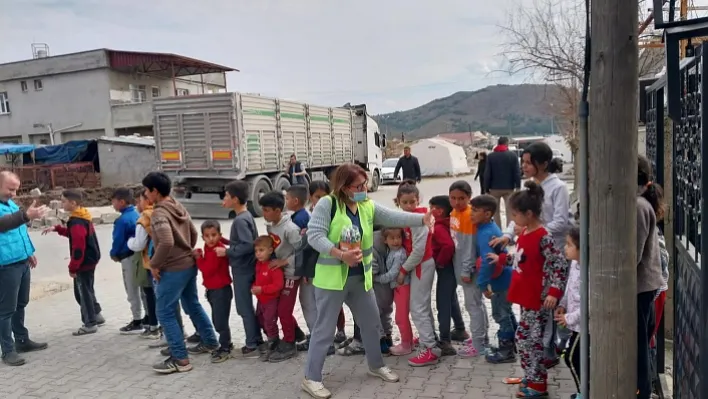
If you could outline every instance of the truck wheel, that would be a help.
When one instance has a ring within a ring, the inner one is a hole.
[[[372,175],[372,181],[371,188],[371,192],[375,192],[378,191],[380,183],[380,176],[378,171],[376,170],[375,170]]]
[[[267,178],[264,177],[257,180],[253,184],[249,203],[248,204],[248,209],[254,217],[262,217],[263,213],[262,209],[258,202],[261,196],[262,196],[271,190],[270,184]]]
[[[278,179],[275,183],[274,191],[279,191],[277,192],[286,191],[291,185],[287,178],[281,177],[282,178],[278,178]]]

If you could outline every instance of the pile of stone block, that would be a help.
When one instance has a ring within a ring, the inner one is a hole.
[[[48,204],[51,210],[44,218],[31,221],[31,228],[36,229],[41,229],[59,224],[64,224],[69,218],[69,213],[63,210],[60,200],[53,200]],[[92,216],[92,221],[94,225],[103,224],[113,224],[120,214],[110,206],[103,206],[99,207],[87,207]]]

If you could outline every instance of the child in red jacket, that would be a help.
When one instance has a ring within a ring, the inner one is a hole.
[[[213,348],[200,343],[193,347],[188,348],[188,352],[194,354],[212,352],[211,363],[220,363],[229,359],[233,347],[229,323],[231,307],[231,302],[233,298],[232,281],[227,257],[217,255],[216,248],[225,248],[222,238],[219,221],[213,220],[207,220],[201,226],[202,237],[205,243],[203,250],[199,249],[195,250],[197,267],[202,273],[203,284],[206,289],[206,297],[212,309],[212,320],[215,329],[219,336],[219,346]]]
[[[521,316],[516,333],[517,346],[524,374],[524,378],[507,378],[505,382],[511,384],[520,384],[517,397],[526,398],[548,397],[547,384],[547,371],[544,361],[543,338],[550,314],[549,310],[553,310],[562,296],[567,274],[567,261],[555,247],[551,234],[543,227],[540,217],[543,201],[543,189],[536,182],[530,181],[524,183],[527,189],[515,192],[510,198],[511,216],[517,226],[525,226],[518,238],[514,256],[507,257],[513,262],[513,271],[507,297],[508,301],[521,306]]]
[[[279,339],[279,331],[277,322],[278,318],[278,302],[280,294],[284,287],[284,274],[282,268],[271,268],[270,264],[273,258],[274,248],[274,242],[272,236],[260,236],[254,242],[256,259],[255,278],[251,291],[256,297],[258,301],[256,311],[259,323],[268,337],[268,342],[266,347],[262,348],[262,355],[261,360],[268,361],[271,353],[277,347]]]
[[[455,246],[450,231],[450,215],[452,208],[448,195],[434,196],[429,201],[431,212],[435,218],[435,223],[432,238],[432,251],[436,266],[437,281],[436,288],[436,304],[438,316],[441,350],[442,356],[455,356],[457,352],[452,345],[452,341],[462,342],[470,338],[465,329],[457,296],[457,282],[452,261],[455,253]],[[454,330],[451,330],[451,318],[454,323]]]

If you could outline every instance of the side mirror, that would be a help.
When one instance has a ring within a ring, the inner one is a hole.
[[[381,148],[385,148],[386,146],[386,136],[382,134],[381,137]]]

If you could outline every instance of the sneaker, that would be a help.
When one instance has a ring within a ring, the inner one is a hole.
[[[231,356],[231,348],[220,348],[212,352],[211,357],[211,363],[222,363],[228,360]]]
[[[250,348],[246,346],[243,346],[237,351],[236,356],[240,357],[241,358],[257,358],[259,357],[261,353],[259,352],[258,348]]]
[[[24,353],[37,351],[44,350],[48,348],[48,344],[44,343],[36,342],[30,339],[26,339],[22,340],[15,340],[15,350],[19,353]]]
[[[165,336],[162,334],[159,335],[159,340],[155,342],[148,344],[148,347],[151,349],[164,348],[168,346],[169,345],[166,340]]]
[[[469,333],[464,329],[454,329],[450,334],[451,341],[459,342],[463,342],[469,339],[470,337]]]
[[[143,328],[143,325],[141,320],[133,320],[125,326],[120,328],[119,330],[120,334],[124,335],[128,335],[135,334],[142,332]]]
[[[507,363],[512,363],[516,361],[516,357],[514,351],[514,340],[500,340],[500,344],[498,348],[494,351],[487,354],[485,358],[488,363],[496,364]]]
[[[341,330],[336,332],[334,339],[334,343],[336,343],[338,344],[343,342],[347,340],[347,337],[345,332],[343,331],[345,330]]]
[[[406,345],[402,343],[391,347],[390,350],[391,355],[396,356],[403,356],[408,355],[412,353],[412,348],[410,345]]]
[[[296,327],[295,332],[295,342],[301,342],[305,341],[308,337],[299,327]]]
[[[380,341],[380,346],[382,355],[386,356],[390,356],[391,355],[390,348],[387,341],[386,342],[386,338],[381,338]]]
[[[106,321],[104,317],[103,317],[101,313],[97,313],[99,314],[96,314],[96,325],[100,327],[101,326],[105,325]]]
[[[19,356],[17,352],[10,352],[2,355],[2,362],[7,365],[10,366],[21,366],[25,364],[26,360],[23,358]]]
[[[186,340],[188,343],[197,344],[201,342],[201,338],[199,334],[195,332],[195,333],[190,336],[186,338]]]
[[[340,349],[348,346],[352,343],[353,339],[354,338],[350,337],[348,338],[336,345],[337,349]]]
[[[89,327],[84,325],[78,329],[73,332],[72,333],[73,336],[82,336],[92,334],[94,334],[98,332],[98,327],[94,325],[94,326]]]
[[[219,349],[219,345],[208,345],[201,342],[193,346],[187,348],[187,352],[190,354],[196,355],[201,354],[210,353],[218,349]]]
[[[140,338],[145,339],[151,339],[156,340],[160,339],[160,332],[154,327],[148,327],[144,329],[144,330],[139,336]]]
[[[438,342],[438,345],[437,345],[441,352],[441,356],[453,356],[457,355],[457,352],[450,342]]]
[[[369,369],[368,374],[372,376],[377,377],[381,379],[385,382],[395,383],[399,381],[399,376],[388,367],[385,366],[378,369]]]
[[[296,348],[298,352],[305,352],[309,350],[309,341],[307,340],[304,342],[296,344]]]
[[[350,344],[346,346],[341,346],[337,351],[338,355],[347,356],[360,355],[366,353],[362,343],[357,340],[352,340]]]
[[[160,350],[160,355],[163,356],[171,357],[171,351],[169,347],[166,347]]]
[[[180,365],[175,359],[170,356],[162,362],[157,363],[153,366],[153,370],[158,373],[163,374],[171,374],[177,372],[186,372],[191,371],[193,367],[190,362],[185,365]]]
[[[273,363],[281,362],[292,358],[296,356],[297,352],[295,344],[284,341],[281,340],[278,345],[275,349],[270,356],[268,360]]]
[[[439,363],[439,357],[434,353],[432,349],[428,348],[419,350],[418,354],[408,360],[409,365],[415,367],[419,367],[431,365]]]
[[[464,358],[470,358],[479,356],[479,352],[476,348],[471,339],[469,339],[464,342],[462,347],[461,348],[457,350],[457,355]]]
[[[314,398],[319,399],[327,399],[331,398],[332,394],[329,390],[325,388],[322,382],[313,381],[304,379],[301,385],[301,389],[307,393]]]
[[[258,346],[259,360],[266,362],[270,361],[271,356],[275,354],[280,342],[278,338],[274,340],[263,343]]]

